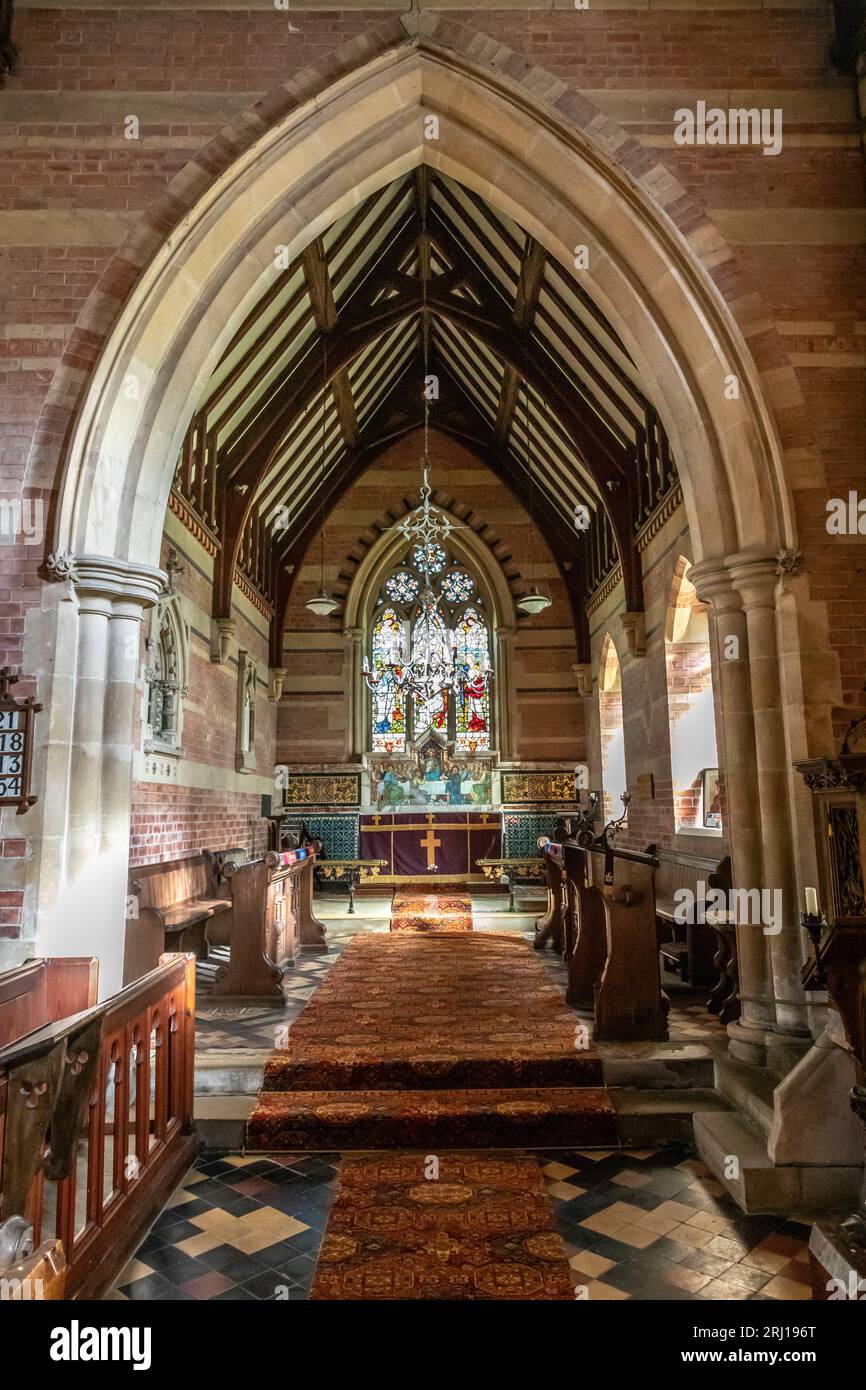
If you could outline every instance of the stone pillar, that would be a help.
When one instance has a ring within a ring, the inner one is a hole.
[[[140,623],[144,611],[156,601],[165,578],[158,569],[131,566],[108,557],[81,556],[72,561],[71,581],[65,598],[58,606],[57,645],[60,681],[53,684],[48,739],[45,796],[47,802],[50,861],[42,864],[37,883],[37,950],[44,955],[94,955],[99,959],[100,997],[116,992],[122,981],[133,742],[133,725]],[[57,707],[65,696],[70,706],[65,711]]]
[[[800,973],[805,954],[796,896],[795,864],[789,798],[789,763],[781,687],[776,607],[777,574],[775,557],[767,553],[744,552],[727,558],[732,580],[743,601],[749,641],[749,673],[754,724],[764,888],[782,890],[783,915],[782,931],[769,937],[775,1004],[774,1033],[793,1040],[789,1055],[783,1056],[783,1043],[774,1043],[780,1072],[788,1069],[803,1051],[799,1040],[810,1038],[806,1004]]]
[[[497,741],[500,761],[508,762],[514,759],[517,733],[515,725],[516,696],[514,670],[514,657],[516,626],[499,626],[496,630],[496,676],[495,705],[498,711],[498,724]]]
[[[749,673],[749,643],[746,620],[740,595],[733,588],[730,573],[721,561],[703,561],[688,571],[701,601],[708,604],[717,740],[725,783],[727,819],[724,828],[731,854],[734,886],[744,888],[759,886],[763,881],[760,816],[754,726]],[[741,925],[737,930],[741,1018],[728,1026],[731,1054],[742,1060],[760,1064],[766,1060],[766,1034],[775,1021],[768,941],[759,927]]]
[[[366,687],[361,674],[364,652],[364,630],[361,626],[344,628],[344,683],[346,716],[345,749],[346,761],[351,763],[360,761],[366,751],[365,693]]]

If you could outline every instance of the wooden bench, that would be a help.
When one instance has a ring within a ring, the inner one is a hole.
[[[124,962],[124,983],[130,983],[154,968],[164,952],[193,952],[200,960],[207,957],[206,928],[213,919],[224,916],[229,919],[220,925],[230,929],[230,902],[228,893],[215,882],[209,860],[203,853],[188,858],[138,866],[130,870],[128,882],[129,905],[127,915],[126,946]]]
[[[715,887],[730,888],[730,859],[696,855],[651,845],[646,850],[658,859],[659,865],[656,875],[656,914],[659,930],[659,944],[665,968],[669,973],[679,974],[682,981],[697,986],[712,986],[717,983],[719,974],[718,962],[719,940],[712,926],[703,919],[703,908],[708,890]],[[693,920],[683,920],[684,909],[677,907],[676,893],[683,888],[692,893],[696,911]]]
[[[328,952],[325,928],[313,915],[313,885],[316,854],[301,847],[295,851],[268,851],[264,857],[237,864],[227,861],[224,870],[231,890],[233,915],[229,962],[220,966],[214,979],[213,994],[240,999],[269,999],[275,1002],[284,1000],[280,984],[283,974],[292,967],[300,950]]]

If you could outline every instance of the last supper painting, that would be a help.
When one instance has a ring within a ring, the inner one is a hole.
[[[347,1305],[570,1304],[568,1328],[621,1372],[697,1361],[802,1363],[850,1381],[858,1350],[845,1304],[866,1299],[866,0],[0,0],[0,1302],[40,1305],[0,1315],[8,1344],[56,1361],[109,1361],[153,1375],[227,1374],[227,1343],[266,1376],[282,1348]]]

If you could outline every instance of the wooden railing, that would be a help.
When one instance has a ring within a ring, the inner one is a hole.
[[[157,968],[104,1003],[38,1029],[0,1049],[0,1186],[3,1226],[13,1217],[24,1217],[31,1226],[34,1247],[57,1236],[66,1255],[66,1298],[97,1298],[108,1288],[197,1151],[200,1142],[193,1129],[194,957],[176,954],[164,956]]]

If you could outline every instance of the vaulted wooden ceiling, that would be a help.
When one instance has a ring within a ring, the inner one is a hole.
[[[641,389],[638,374],[616,333],[581,286],[579,271],[570,275],[515,223],[464,186],[424,166],[380,190],[340,220],[283,268],[234,335],[191,422],[178,465],[174,492],[205,528],[215,554],[214,617],[229,617],[232,585],[238,573],[275,609],[273,657],[278,665],[285,614],[296,568],[321,522],[355,478],[396,439],[422,425],[424,372],[438,378],[438,398],[429,403],[430,424],[466,444],[530,509],[565,578],[579,628],[587,596],[619,560],[629,609],[643,608],[635,534],[676,481],[676,471],[656,411]],[[579,506],[588,510],[589,527],[574,523]]]

